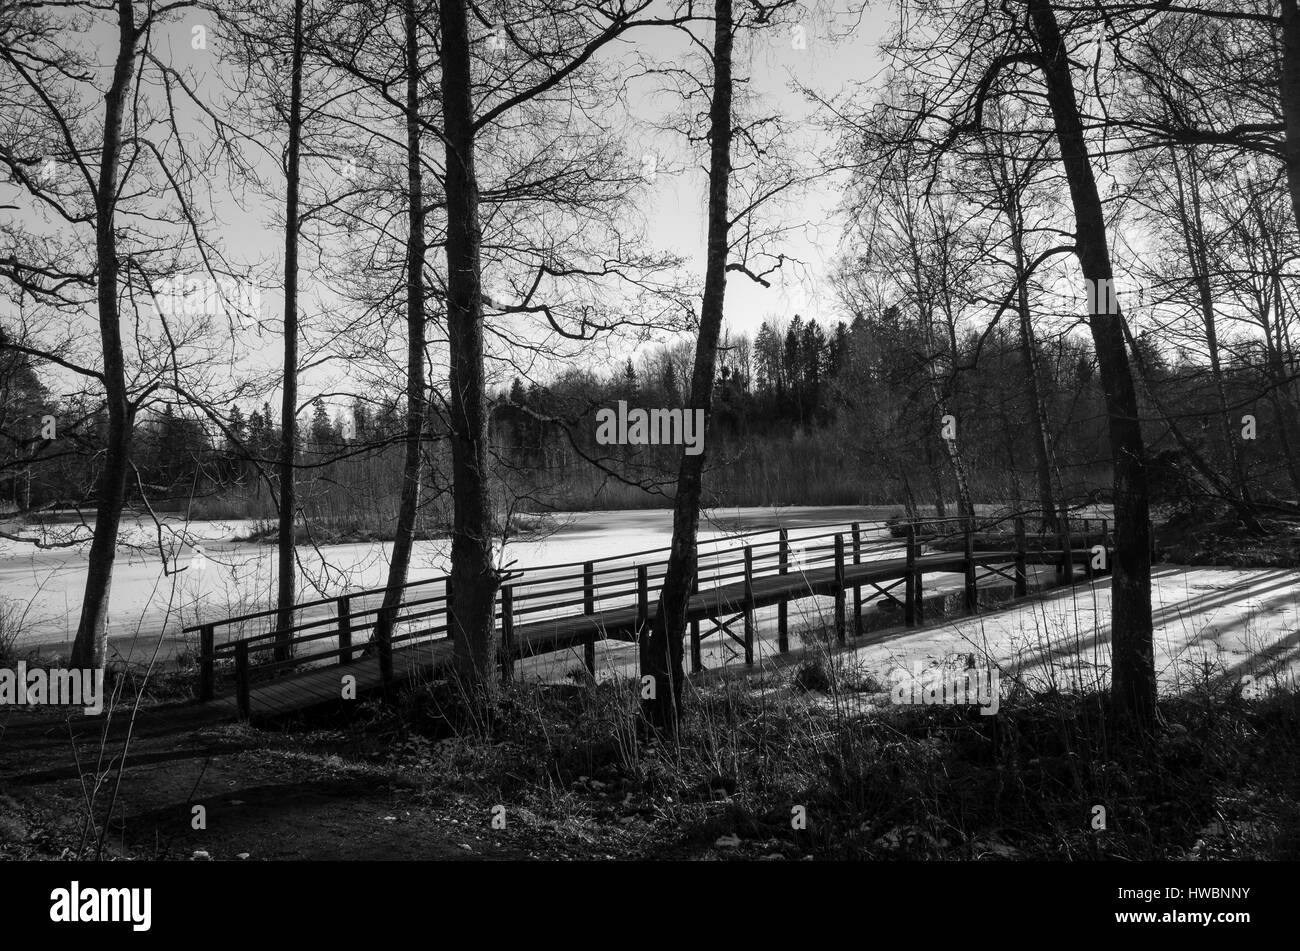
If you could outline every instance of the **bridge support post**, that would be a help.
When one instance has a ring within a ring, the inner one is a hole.
[[[215,644],[214,625],[203,625],[200,630],[200,668],[199,697],[200,701],[209,701],[213,698],[214,688]]]
[[[353,658],[352,647],[352,637],[350,597],[342,595],[336,602],[338,638],[340,652],[338,661],[340,665],[350,664]]]
[[[854,637],[861,636],[863,632],[862,611],[862,589],[860,585],[856,585],[853,590],[854,606]],[[852,522],[853,565],[861,565],[861,540],[860,523]]]
[[[746,546],[744,553],[744,637],[745,662],[746,666],[752,666],[754,661],[754,604],[753,581],[753,553],[751,547]]]
[[[909,521],[907,526],[906,543],[906,561],[904,579],[904,622],[907,627],[915,626],[917,619],[917,606],[920,596],[918,591],[919,581],[916,566],[916,538],[914,525]]]
[[[978,608],[975,555],[974,550],[974,520],[973,516],[967,519],[964,534],[964,568],[965,572],[964,587],[964,606],[967,614],[975,614]]]
[[[843,533],[835,535],[835,573],[834,577],[835,591],[835,625],[837,641],[841,645],[846,644],[846,605],[844,547]]]
[[[502,679],[508,682],[513,679],[515,655],[516,655],[514,629],[513,596],[512,586],[506,585],[501,588],[501,609],[502,641],[500,655],[500,662]]]
[[[702,668],[701,624],[698,618],[690,620],[691,673],[698,673]],[[692,578],[691,587],[691,597],[697,596],[699,592],[699,567],[697,550],[695,562],[695,572]]]
[[[789,651],[788,628],[788,598],[783,594],[778,606],[778,649],[781,654]],[[788,572],[789,553],[788,534],[786,529],[782,528],[779,533],[778,560],[778,573],[785,576]]]
[[[241,721],[248,721],[251,717],[250,678],[248,647],[247,641],[236,641],[235,650],[235,662],[236,694],[238,714]]]
[[[1022,517],[1017,516],[1015,520],[1015,542],[1016,546],[1014,592],[1016,598],[1024,597],[1027,593],[1027,575],[1026,534],[1025,521]]]

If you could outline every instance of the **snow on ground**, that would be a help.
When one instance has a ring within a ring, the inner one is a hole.
[[[1091,583],[1082,580],[1072,589],[1042,590],[1011,606],[987,609],[977,616],[954,618],[911,630],[897,626],[868,633],[834,657],[847,669],[869,673],[887,688],[891,671],[915,664],[962,668],[973,653],[979,666],[997,665],[1004,694],[1017,676],[1036,690],[1054,683],[1063,689],[1098,689],[1108,685],[1111,594],[1108,576]],[[1247,696],[1277,684],[1294,686],[1300,675],[1300,571],[1284,569],[1242,569],[1165,566],[1153,571],[1154,661],[1162,690],[1180,691],[1203,681],[1242,683]],[[792,658],[781,658],[776,647],[776,610],[757,611],[756,671],[774,673],[773,682],[788,680]],[[790,606],[790,642],[794,649],[807,640],[807,631],[833,631],[833,600],[810,599]],[[633,676],[636,672],[636,648],[630,645],[605,644],[598,658],[600,676]],[[744,668],[742,647],[716,635],[704,642],[704,668]],[[582,663],[580,649],[529,663],[528,676],[555,680]],[[945,591],[960,587],[960,580],[936,576]],[[927,596],[936,591],[927,575]],[[793,663],[808,655],[795,653]]]

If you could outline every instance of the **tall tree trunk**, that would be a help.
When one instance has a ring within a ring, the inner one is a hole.
[[[1244,510],[1243,517],[1254,520],[1253,507],[1239,445],[1229,418],[1228,403],[1217,332],[1217,322],[1199,191],[1194,154],[1189,157],[1186,182],[1176,150],[1171,149],[1171,158],[1175,176],[1180,228],[1197,293],[1210,363],[1220,434],[1225,446],[1233,476],[1236,499]]]
[[[1300,229],[1300,7],[1297,0],[1280,0],[1280,7],[1283,43],[1280,86],[1280,96],[1285,128],[1285,157],[1289,193],[1296,227]]]
[[[487,421],[483,357],[484,346],[481,277],[481,227],[479,219],[479,192],[475,168],[470,55],[466,0],[444,0],[440,4],[447,219],[447,315],[450,358],[450,433],[452,448],[454,510],[448,624],[455,641],[455,667],[460,678],[484,696],[491,696],[497,685],[497,637],[494,606],[499,577],[492,560],[492,530],[487,461]]]
[[[904,505],[907,521],[914,523],[919,520],[920,512],[912,488],[905,464],[899,464],[898,471],[904,499]]]
[[[946,518],[947,509],[939,466],[936,461],[932,446],[932,439],[928,433],[923,441],[925,465],[930,476],[931,490],[936,517],[941,520]]]
[[[115,218],[119,180],[124,107],[130,88],[139,34],[135,26],[133,0],[118,0],[118,45],[111,83],[105,96],[104,128],[95,200],[97,313],[101,343],[108,418],[107,444],[96,488],[96,515],[80,618],[71,658],[72,667],[102,668],[105,662],[108,609],[118,533],[124,505],[133,426],[134,409],[128,397],[118,301],[119,264],[117,256]]]
[[[923,369],[937,410],[941,418],[949,414],[948,385],[942,380],[938,363],[933,324],[935,305],[928,292],[920,246],[921,240],[916,231],[916,217],[921,213],[915,206],[908,204],[905,213],[905,223],[919,323],[922,329],[925,365]],[[940,436],[953,473],[959,517],[973,520],[974,510],[966,470],[957,431],[950,437],[944,435],[941,428]],[[949,353],[954,363],[956,359],[955,328],[949,320]]]
[[[1032,428],[1037,488],[1041,513],[1041,526],[1044,532],[1056,532],[1058,525],[1057,505],[1053,489],[1054,463],[1050,442],[1050,422],[1040,374],[1037,349],[1034,337],[1028,287],[1028,264],[1024,243],[1025,233],[1020,195],[1020,183],[1013,180],[1009,172],[1005,156],[1000,156],[998,169],[1001,187],[1001,201],[1007,221],[1014,259],[1017,294],[1018,337],[1025,374],[1026,399],[1029,405],[1029,415]]]
[[[1104,214],[1090,160],[1068,60],[1051,0],[1029,0],[1029,16],[1042,56],[1042,71],[1075,214],[1077,253],[1083,275],[1095,292],[1089,321],[1106,398],[1114,473],[1115,548],[1112,577],[1112,694],[1116,715],[1141,730],[1153,727],[1157,689],[1153,656],[1150,578],[1151,569],[1148,476],[1135,387],[1129,363],[1123,316],[1113,294],[1113,279]]]
[[[421,490],[421,453],[425,421],[425,327],[423,270],[426,250],[421,161],[419,103],[419,49],[415,0],[405,0],[406,59],[407,81],[405,109],[408,167],[407,340],[407,400],[405,461],[393,552],[384,599],[376,628],[376,638],[382,678],[385,685],[392,681],[391,637],[397,611],[403,596],[402,587],[407,580]]]
[[[715,21],[712,57],[713,77],[709,124],[710,153],[705,280],[687,413],[702,410],[706,436],[710,425],[718,345],[723,317],[729,247],[728,193],[731,173],[733,20],[731,0],[714,0]],[[675,496],[672,545],[654,621],[650,631],[643,633],[641,649],[641,676],[653,678],[653,698],[644,702],[644,713],[653,727],[666,734],[674,733],[680,713],[684,672],[682,660],[690,592],[697,570],[696,550],[703,472],[709,440],[705,439],[703,451],[694,456],[682,453]]]
[[[289,660],[292,648],[291,641],[296,582],[296,558],[294,532],[296,510],[295,471],[297,438],[298,308],[298,243],[300,226],[299,193],[303,51],[303,0],[294,0],[288,151],[286,159],[286,181],[284,291],[283,367],[279,472],[279,487],[277,631],[274,654],[276,660]]]
[[[942,441],[952,469],[957,496],[958,516],[964,520],[973,520],[975,515],[973,499],[969,484],[969,479],[964,457],[960,447],[959,437],[955,432],[952,438],[943,438]],[[946,397],[935,384],[935,391],[939,413],[943,416],[949,415],[949,404]],[[954,421],[960,422],[954,415]]]

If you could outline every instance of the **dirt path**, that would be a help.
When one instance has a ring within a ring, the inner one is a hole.
[[[117,769],[129,720],[119,714],[105,735],[101,725],[81,716],[57,716],[51,711],[12,713],[0,725],[0,858],[36,858],[95,852],[93,836],[82,842],[87,813],[102,817],[115,801],[104,856],[187,859],[203,852],[213,860],[396,859],[436,859],[529,858],[530,852],[491,832],[489,808],[472,802],[430,802],[420,789],[392,781],[384,770],[329,751],[343,744],[330,735],[308,739],[300,735],[260,733],[241,726],[212,726],[192,708],[172,707],[148,711],[136,722],[124,770]],[[195,806],[202,806],[202,823],[196,821]]]

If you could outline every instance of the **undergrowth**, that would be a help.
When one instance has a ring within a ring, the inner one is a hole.
[[[804,666],[793,672],[789,689],[756,689],[742,677],[690,688],[678,736],[669,742],[644,736],[635,682],[612,680],[589,686],[509,686],[487,715],[473,712],[446,683],[407,693],[395,706],[375,706],[351,728],[368,736],[370,755],[402,782],[419,784],[430,798],[455,797],[502,804],[518,826],[606,849],[612,834],[625,854],[658,857],[713,855],[753,858],[980,859],[1280,859],[1300,856],[1300,697],[1284,689],[1253,699],[1210,678],[1179,697],[1161,699],[1159,735],[1135,741],[1109,731],[1106,695],[1014,690],[995,716],[982,716],[976,708],[894,706],[874,676],[853,687],[835,684],[837,674]],[[838,692],[879,690],[875,703],[849,705]]]

